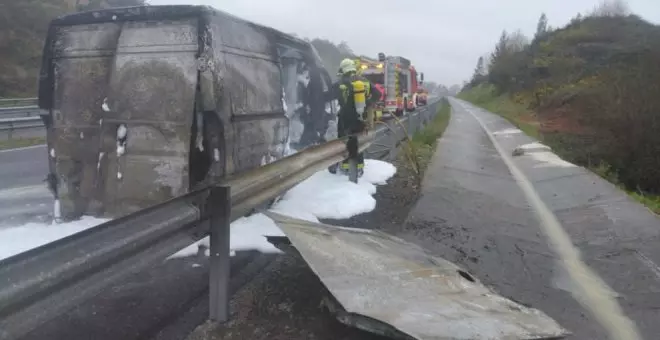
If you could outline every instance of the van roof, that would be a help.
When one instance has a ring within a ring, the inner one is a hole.
[[[143,6],[123,7],[98,10],[90,10],[61,16],[53,20],[51,24],[65,26],[72,25],[98,23],[118,21],[137,21],[167,19],[175,19],[198,16],[206,12],[211,12],[216,10],[206,6],[188,5],[170,5],[154,6],[147,5]]]
[[[60,16],[52,20],[42,55],[42,66],[39,77],[39,106],[45,109],[50,108],[52,99],[49,93],[52,89],[52,77],[49,66],[52,56],[53,42],[55,38],[57,26],[70,26],[114,22],[171,20],[175,20],[196,17],[212,17],[231,20],[249,25],[269,35],[279,44],[290,44],[303,49],[310,49],[318,64],[323,65],[322,61],[315,48],[310,42],[272,28],[254,23],[209,6],[193,5],[160,5],[154,6],[146,5],[142,6],[125,7],[86,11]]]
[[[56,26],[66,26],[111,22],[134,21],[161,20],[174,20],[209,15],[221,15],[239,22],[245,23],[276,36],[281,39],[303,46],[312,46],[308,42],[280,31],[273,28],[254,23],[220,10],[218,10],[210,6],[196,5],[146,5],[142,6],[124,7],[106,9],[85,11],[61,16],[53,20],[50,24]]]

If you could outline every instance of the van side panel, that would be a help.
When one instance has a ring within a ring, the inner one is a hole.
[[[58,27],[53,42],[52,64],[53,72],[53,105],[51,109],[52,124],[49,133],[49,153],[51,160],[51,172],[57,175],[62,217],[78,216],[90,209],[98,208],[103,195],[100,170],[97,166],[100,147],[103,138],[100,123],[104,115],[102,104],[107,91],[109,75],[111,71],[116,43],[120,30],[120,25],[113,23],[106,23],[63,27]]]
[[[322,90],[324,85],[319,81],[317,59],[310,44],[280,32],[204,7],[178,6],[146,6],[75,14],[54,20],[49,31],[40,78],[40,106],[51,110],[51,116],[44,119],[48,127],[48,145],[52,150],[50,183],[56,182],[64,219],[74,218],[84,214],[118,217],[186,193],[192,188],[216,181],[228,175],[255,168],[283,157],[292,142],[300,149],[317,141],[316,131],[324,132],[327,128],[314,122],[325,116]],[[284,110],[283,85],[287,89],[289,114]],[[289,138],[292,124],[296,127],[295,142]],[[282,69],[281,58],[288,58],[286,71]]]
[[[188,192],[188,165],[197,80],[198,27],[195,17],[175,20],[130,21],[64,26],[55,26],[52,57],[53,93],[52,122],[48,136],[51,159],[51,172],[57,176],[62,218],[74,218],[84,214],[121,216]]]
[[[138,210],[188,192],[188,165],[197,81],[198,18],[180,20],[138,21],[124,23],[118,42],[117,51],[108,94],[109,111],[105,115],[103,125],[105,135],[109,137],[103,143],[109,150],[103,166],[109,171],[105,178],[106,196],[105,206],[113,216]],[[117,145],[122,124],[126,129],[125,147]]]
[[[213,54],[215,62],[216,90],[219,94],[217,107],[224,129],[226,143],[224,144],[225,173],[229,174],[253,168],[283,157],[288,130],[288,120],[285,115],[282,102],[282,87],[279,62],[275,43],[269,39],[266,31],[222,13],[218,12],[209,17],[209,29],[212,36]]]

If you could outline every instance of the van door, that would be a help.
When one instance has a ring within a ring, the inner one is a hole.
[[[50,154],[53,159],[51,171],[56,174],[63,218],[73,218],[85,214],[120,216],[188,192],[188,159],[197,77],[197,18],[179,20],[133,21],[64,26],[56,26],[53,40],[52,67],[53,80],[52,121],[49,131]]]
[[[99,174],[98,159],[102,141],[101,126],[103,116],[102,103],[108,89],[108,79],[112,66],[117,42],[122,26],[117,23],[94,24],[56,27],[55,32],[47,44],[46,51],[50,53],[50,59],[43,67],[52,75],[50,84],[42,84],[43,90],[39,97],[50,97],[46,90],[52,87],[52,102],[48,130],[48,141],[51,173],[55,174],[62,217],[73,218],[92,210],[100,209],[102,199]]]
[[[227,157],[227,174],[236,173],[258,167],[282,157],[285,152],[289,123],[284,110],[282,85],[279,58],[275,41],[267,30],[228,16],[224,16],[214,22],[212,27],[215,52],[219,55],[215,58],[222,64],[223,84],[222,100],[225,104],[222,114],[230,117],[228,122],[230,126],[225,136]]]
[[[107,212],[115,216],[132,212],[186,193],[189,188],[189,158],[198,74],[197,66],[198,42],[198,18],[181,20],[168,20],[125,22],[119,36],[116,55],[113,67],[102,125],[104,139],[102,147],[107,156],[101,158],[101,167],[105,170],[104,183],[105,188],[104,203]]]

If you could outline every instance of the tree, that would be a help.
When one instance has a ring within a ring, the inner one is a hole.
[[[66,1],[30,1],[0,0],[0,97],[27,96],[35,96],[37,82],[36,77],[41,60],[41,52],[50,21],[55,17],[74,10]]]
[[[478,60],[477,65],[475,69],[474,74],[476,76],[482,76],[486,74],[485,66],[484,63],[484,59],[483,57],[479,57]]]
[[[346,41],[341,41],[337,46],[341,54],[349,56],[353,56],[355,54]]]
[[[537,24],[537,27],[534,39],[538,39],[544,36],[548,31],[548,22],[547,17],[545,13],[542,13]]]
[[[509,37],[506,40],[506,53],[509,54],[523,51],[529,44],[529,40],[520,29],[507,36]]]
[[[507,30],[504,30],[501,35],[499,40],[492,54],[491,55],[491,61],[490,65],[492,66],[493,64],[497,63],[498,60],[504,56],[507,50],[507,45],[508,35],[506,31]]]
[[[311,44],[315,47],[325,66],[333,80],[336,80],[336,75],[340,62],[345,58],[354,58],[355,56],[352,50],[344,40],[338,46],[329,40],[316,38],[316,39],[311,40]]]
[[[491,60],[488,66],[488,81],[494,85],[498,91],[503,92],[514,90],[514,88],[519,87],[521,82],[528,78],[529,71],[527,66],[528,62],[525,51],[529,44],[527,37],[519,30],[509,34],[504,30],[495,48],[491,56]]]
[[[465,81],[461,84],[463,85],[456,85],[458,84],[453,85],[449,88],[449,92],[451,96],[456,95],[461,92],[466,90],[469,89],[469,82],[467,81]]]
[[[623,0],[604,0],[598,5],[597,5],[591,14],[591,16],[596,17],[613,17],[628,16],[631,12],[629,7],[627,3]]]
[[[487,79],[487,74],[484,57],[482,56],[480,57],[479,57],[472,77],[469,83],[468,82],[468,87],[474,87],[486,81]]]
[[[573,24],[575,24],[582,21],[583,17],[582,19],[582,14],[580,13],[578,13],[575,17],[571,19],[570,23]]]
[[[436,83],[432,81],[425,81],[423,85],[423,86],[428,92],[429,93],[435,93],[437,90],[439,85]]]

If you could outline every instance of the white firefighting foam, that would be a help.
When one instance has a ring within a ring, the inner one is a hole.
[[[272,206],[271,211],[290,216],[310,221],[317,222],[321,219],[343,219],[371,211],[375,208],[376,202],[372,195],[376,193],[376,185],[382,185],[396,173],[396,169],[392,164],[377,160],[367,159],[365,163],[365,172],[357,184],[348,181],[347,176],[330,174],[327,170],[320,171],[290,190],[277,202]],[[283,236],[282,232],[271,219],[262,214],[255,214],[238,220],[231,224],[231,248],[232,252],[240,250],[257,250],[268,254],[280,251],[267,241],[265,236]],[[208,237],[174,254],[169,258],[192,256],[198,253],[199,246],[208,247]]]
[[[357,184],[348,181],[347,176],[330,174],[327,170],[320,171],[287,192],[272,206],[272,211],[316,222],[320,218],[329,218],[340,219],[371,211],[375,208],[376,202],[372,196],[376,191],[376,186],[383,184],[396,173],[396,169],[391,163],[375,160],[366,160],[364,175]],[[0,260],[85,230],[109,220],[89,217],[84,217],[78,221],[57,224],[43,223],[30,223],[13,227],[4,227],[0,229]],[[269,243],[264,236],[282,236],[282,232],[269,218],[262,214],[254,215],[236,220],[231,226],[231,251],[253,249],[265,252],[277,252],[278,250]],[[207,238],[178,252],[170,257],[183,257],[197,254],[199,244],[209,245]]]

